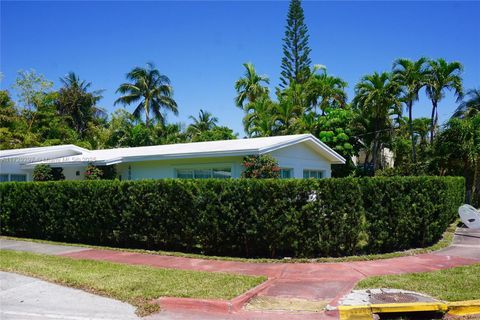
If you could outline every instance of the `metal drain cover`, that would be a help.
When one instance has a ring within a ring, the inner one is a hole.
[[[371,294],[370,299],[371,303],[377,304],[388,303],[405,303],[416,302],[420,300],[418,296],[414,294],[408,293],[397,292],[393,293],[386,293],[385,292],[381,293]]]
[[[437,300],[433,298],[423,294],[411,291],[405,290],[382,288],[375,288],[377,289],[354,290],[339,301],[340,305],[349,306],[361,305],[378,304],[402,303],[423,302],[437,302]]]

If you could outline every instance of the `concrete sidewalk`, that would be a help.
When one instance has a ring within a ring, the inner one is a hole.
[[[369,276],[432,271],[450,268],[458,266],[480,263],[480,231],[465,229],[457,229],[452,246],[436,252],[381,260],[334,263],[258,263],[200,259],[137,253],[113,250],[104,250],[62,246],[25,243],[21,241],[8,240],[6,249],[40,252],[50,251],[51,253],[78,259],[89,259],[166,268],[172,268],[216,272],[224,272],[251,275],[264,275],[269,277],[270,281],[257,295],[269,299],[299,299],[322,302],[335,306],[340,298],[351,291],[358,281]],[[219,315],[222,319],[282,318],[282,314],[288,318],[294,319],[298,316],[304,319],[332,319],[332,315],[321,313],[303,315],[288,313],[277,314],[261,313],[243,310],[233,315]],[[191,312],[199,312],[193,306],[184,310],[175,310],[175,315],[185,314],[185,320]],[[168,315],[168,310],[157,315],[163,317]],[[193,318],[201,318],[199,313]],[[210,314],[210,318],[214,318],[214,314]],[[1,240],[2,247],[5,240]]]
[[[131,305],[107,298],[88,293],[84,291],[70,288],[43,281],[33,278],[11,273],[0,272],[0,319],[5,320],[21,320],[30,319],[34,320],[51,319],[78,320],[136,320],[141,319],[135,315],[135,308]]]
[[[3,238],[0,238],[0,249],[4,249],[18,251],[30,252],[35,253],[57,255],[83,251],[90,250],[90,248],[74,246],[62,245],[56,245],[38,242],[26,241],[21,241]]]

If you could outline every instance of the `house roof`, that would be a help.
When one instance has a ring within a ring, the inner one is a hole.
[[[91,151],[83,149],[82,155],[67,156],[54,159],[30,163],[25,165],[32,166],[41,163],[53,164],[57,163],[68,164],[72,165],[93,162],[91,163],[102,165],[108,165],[127,162],[184,158],[243,156],[253,154],[264,154],[299,143],[306,143],[315,151],[333,163],[345,163],[345,159],[325,144],[310,134],[295,135],[242,139],[202,142],[173,144],[141,147],[123,148],[96,150]]]
[[[44,154],[56,153],[61,152],[76,154],[81,154],[90,150],[79,147],[75,145],[70,144],[68,145],[62,145],[43,147],[24,148],[18,149],[0,150],[0,159],[4,159],[8,158],[19,157],[27,155]]]

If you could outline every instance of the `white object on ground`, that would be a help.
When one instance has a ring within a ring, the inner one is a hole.
[[[461,220],[468,228],[473,229],[480,229],[480,212],[472,206],[471,206],[467,204],[463,204],[458,210]]]

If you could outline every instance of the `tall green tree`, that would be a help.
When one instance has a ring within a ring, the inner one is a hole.
[[[269,78],[263,75],[259,75],[256,71],[252,63],[244,63],[245,71],[244,76],[235,82],[235,89],[237,93],[235,100],[236,106],[243,109],[245,103],[253,103],[258,98],[264,95],[269,95],[269,89],[265,85],[269,84]]]
[[[400,87],[394,80],[392,74],[386,72],[380,73],[375,72],[374,74],[364,76],[355,88],[355,92],[356,96],[353,100],[353,105],[359,112],[359,118],[366,130],[362,138],[366,141],[370,140],[373,170],[379,169],[380,164],[380,155],[386,139],[391,138],[392,126],[391,116],[395,114],[401,114]]]
[[[52,81],[46,79],[43,75],[38,73],[33,69],[27,71],[21,70],[18,73],[13,87],[18,93],[19,101],[25,109],[30,109],[34,108],[36,103],[38,99],[42,99],[42,96],[52,91],[53,83]]]
[[[342,107],[346,105],[347,95],[344,89],[347,87],[347,83],[338,77],[328,75],[324,68],[320,74],[314,73],[305,84],[307,94],[315,112],[317,107],[322,111],[323,115],[327,108]]]
[[[204,131],[192,137],[191,141],[193,142],[210,141],[225,140],[229,140],[236,139],[237,137],[231,129],[225,126],[216,126],[207,131]]]
[[[465,118],[473,117],[480,113],[480,89],[472,89],[467,91],[466,95],[467,99],[464,99],[457,109],[456,109],[452,117]]]
[[[79,76],[73,72],[69,72],[65,77],[59,78],[63,86],[58,92],[58,95],[56,103],[57,109],[60,115],[66,118],[71,128],[75,130],[78,134],[80,139],[85,139],[89,128],[89,124],[97,125],[102,119],[106,118],[106,112],[101,108],[97,106],[98,101],[102,98],[101,91],[95,91],[89,92],[89,88],[91,87],[91,83],[84,80],[80,80]]]
[[[0,90],[0,149],[11,149],[21,147],[24,140],[22,126],[22,120],[18,111],[15,104],[11,98],[9,92],[5,90]]]
[[[408,121],[412,146],[412,159],[415,164],[417,160],[416,147],[416,143],[414,135],[412,110],[414,102],[418,101],[420,90],[426,85],[428,73],[426,66],[428,60],[423,57],[415,61],[407,59],[397,59],[394,63],[393,68],[393,72],[395,79],[402,87],[402,100],[405,104],[408,111]]]
[[[124,83],[120,85],[116,92],[123,95],[116,100],[114,104],[120,103],[124,105],[136,104],[133,114],[135,118],[140,119],[142,114],[145,114],[145,123],[148,128],[150,125],[151,113],[153,118],[163,124],[165,123],[165,118],[162,111],[170,111],[177,115],[178,111],[177,104],[173,98],[173,89],[170,83],[170,79],[166,76],[162,74],[155,67],[153,63],[147,63],[146,67],[136,67],[129,72],[126,77],[130,82]]]
[[[36,136],[37,143],[34,144],[44,146],[64,144],[73,143],[83,147],[91,148],[91,146],[88,142],[84,144],[83,141],[75,130],[71,127],[69,118],[59,113],[57,107],[58,100],[59,96],[59,92],[50,92],[52,93],[45,94],[42,99],[37,99],[35,103],[35,111],[31,112],[24,110],[23,115],[27,120],[29,127],[28,131]]]
[[[246,132],[250,137],[255,136],[255,137],[270,136],[274,134],[275,130],[275,126],[276,118],[274,109],[276,108],[277,104],[271,100],[269,96],[265,95],[252,102],[246,105],[247,109],[247,113],[243,120],[244,127]]]
[[[135,119],[132,114],[123,108],[119,108],[112,113],[111,118],[107,126],[103,141],[99,147],[106,148],[112,148],[127,147],[132,146],[132,130],[135,125]]]
[[[218,120],[218,118],[213,116],[210,112],[200,109],[200,111],[198,117],[190,116],[189,118],[194,122],[187,127],[187,131],[194,135],[202,133],[210,130],[217,126]]]
[[[473,183],[472,192],[472,204],[478,208],[480,205],[480,112],[470,116],[468,119],[471,123],[472,128],[473,132],[473,140],[475,159],[474,163],[475,163],[474,179]]]
[[[280,79],[282,88],[288,87],[293,82],[302,84],[309,78],[310,72],[310,66],[311,62],[310,55],[311,50],[308,44],[309,38],[307,26],[304,21],[304,12],[301,4],[301,0],[291,0],[288,13],[285,34],[283,41],[283,55],[281,65],[282,70]]]
[[[433,143],[433,140],[438,121],[438,103],[444,98],[445,90],[453,90],[458,100],[462,98],[463,94],[462,79],[461,74],[463,70],[462,64],[458,62],[448,62],[443,59],[438,59],[428,61],[428,71],[429,73],[427,81],[426,90],[428,96],[432,103],[431,122],[431,129],[430,142]]]
[[[294,134],[296,130],[298,118],[299,118],[303,111],[303,109],[294,103],[290,100],[286,99],[282,99],[279,103],[275,104],[272,115],[274,117],[276,124],[276,130],[278,134],[283,135]]]
[[[463,119],[455,118],[450,119],[444,127],[435,138],[433,151],[432,164],[435,169],[434,173],[440,175],[463,175],[466,181],[467,195],[467,201],[472,200],[472,192],[474,195],[474,202],[479,200],[477,196],[480,196],[480,118],[480,114],[472,118]],[[478,185],[478,188],[473,186]]]

